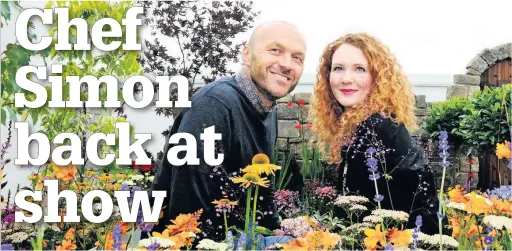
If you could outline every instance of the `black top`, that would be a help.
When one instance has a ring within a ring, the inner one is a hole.
[[[406,227],[410,229],[415,227],[416,214],[422,215],[423,221],[422,232],[429,234],[438,233],[438,221],[437,217],[438,201],[432,171],[424,155],[423,149],[410,135],[406,127],[402,124],[398,124],[379,114],[374,114],[358,126],[353,141],[346,147],[342,148],[342,162],[340,168],[338,188],[341,192],[345,187],[345,193],[364,196],[370,199],[369,209],[378,208],[377,203],[373,199],[376,194],[374,181],[369,178],[370,172],[367,165],[367,159],[371,156],[366,152],[371,146],[378,152],[372,155],[378,162],[378,170],[380,177],[377,181],[379,193],[385,197],[381,202],[381,208],[402,211],[409,213],[409,221]],[[385,174],[391,175],[391,179],[385,179]],[[345,168],[347,168],[345,176],[345,186],[343,185]]]
[[[168,144],[164,152],[164,157],[154,180],[152,190],[167,190],[167,197],[163,205],[168,207],[164,211],[164,217],[153,231],[162,231],[165,226],[170,224],[169,220],[174,218],[182,213],[191,213],[203,208],[202,218],[200,228],[203,232],[198,235],[198,239],[207,238],[218,241],[223,240],[225,231],[222,214],[218,214],[215,210],[215,206],[212,202],[226,197],[233,201],[238,201],[238,205],[234,211],[228,214],[228,226],[234,225],[243,229],[245,216],[245,191],[237,184],[233,184],[229,179],[235,176],[240,176],[240,170],[250,164],[254,155],[263,153],[272,158],[274,147],[277,137],[277,114],[275,109],[265,114],[259,113],[240,87],[236,83],[234,77],[220,79],[203,87],[191,97],[192,107],[183,110],[177,117],[171,130],[171,134],[184,132],[193,135],[197,141],[197,156],[200,160],[200,165],[193,165],[173,166],[168,162],[167,153],[172,145]],[[273,183],[269,189],[260,187],[258,197],[263,198],[258,204],[261,211],[265,214],[258,224],[271,229],[279,228],[279,220],[277,210],[274,202]],[[219,166],[210,166],[204,162],[203,143],[200,136],[204,129],[215,125],[215,132],[222,134],[222,140],[217,140],[216,153],[224,153],[224,162]],[[185,151],[181,151],[179,158],[185,157]]]

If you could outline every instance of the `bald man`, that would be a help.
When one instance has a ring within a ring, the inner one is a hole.
[[[303,71],[306,48],[305,40],[294,25],[284,22],[272,22],[260,25],[254,31],[249,41],[245,46],[242,53],[243,67],[235,76],[219,79],[200,89],[192,98],[192,107],[182,111],[174,122],[171,133],[190,133],[197,139],[197,155],[200,160],[200,165],[171,166],[165,154],[153,183],[152,190],[160,190],[167,191],[167,195],[163,217],[154,231],[161,231],[170,224],[170,220],[183,213],[192,213],[203,208],[200,227],[202,231],[197,237],[220,241],[225,238],[224,217],[212,202],[225,198],[239,203],[234,209],[227,213],[228,225],[243,229],[245,222],[245,190],[237,184],[233,184],[230,179],[235,176],[240,176],[240,170],[251,164],[254,154],[263,153],[272,157],[277,137],[277,125],[276,100],[285,96],[295,88]],[[281,227],[274,198],[274,191],[272,183],[269,188],[259,187],[258,209],[264,214],[257,218],[257,224],[272,230]],[[224,154],[223,164],[217,166],[211,166],[204,162],[204,148],[200,135],[205,129],[212,126],[223,138],[216,141],[216,152]],[[184,158],[186,153],[182,150],[180,158]],[[165,153],[174,145],[168,144]]]

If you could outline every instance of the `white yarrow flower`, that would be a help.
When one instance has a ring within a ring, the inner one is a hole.
[[[440,245],[439,241],[440,239],[439,234],[432,235],[428,235],[421,232],[419,232],[418,235],[418,241],[421,242],[434,246],[438,246]],[[442,236],[443,241],[443,245],[448,245],[452,247],[456,248],[460,245],[459,244],[455,239],[449,236],[445,235]]]
[[[488,215],[483,218],[484,223],[485,223],[492,226],[492,227],[496,229],[500,229],[500,230],[504,228],[508,230],[512,229],[512,218],[509,218],[504,216]]]
[[[158,243],[161,245],[158,247],[162,248],[166,248],[171,247],[175,245],[175,244],[176,243],[171,240],[159,237],[151,237],[149,238],[140,240],[138,244],[139,246],[146,247],[146,248],[154,243]]]
[[[378,217],[382,216],[384,218],[390,218],[394,220],[404,221],[408,221],[409,215],[406,213],[402,211],[389,210],[383,209],[375,209],[377,210],[373,210],[371,214]]]
[[[369,201],[368,198],[361,196],[343,196],[341,195],[336,198],[336,200],[332,204],[339,205],[360,204],[365,203]]]
[[[127,180],[123,182],[125,183],[124,184],[129,186],[133,186],[136,184],[131,180]]]
[[[227,250],[228,246],[228,244],[226,243],[218,243],[212,240],[208,239],[202,239],[201,241],[200,239],[198,246],[197,244],[196,248],[206,250],[210,250],[223,251]]]
[[[135,181],[139,181],[144,179],[144,176],[142,175],[133,175],[135,176],[131,176],[131,180]]]
[[[356,204],[349,208],[350,211],[365,211],[367,210],[367,206],[366,208],[365,206]]]
[[[458,210],[465,211],[465,204],[463,203],[450,202],[445,206],[448,208],[456,209]]]

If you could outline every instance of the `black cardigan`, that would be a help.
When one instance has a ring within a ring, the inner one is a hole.
[[[381,208],[402,211],[409,213],[409,221],[406,226],[410,229],[415,227],[416,215],[422,215],[423,221],[422,232],[429,234],[438,233],[438,226],[437,211],[439,205],[432,171],[424,155],[422,147],[412,138],[404,125],[395,123],[391,119],[380,114],[374,114],[367,119],[357,127],[356,132],[350,144],[342,149],[342,162],[339,169],[339,175],[338,190],[346,194],[361,195],[370,198],[369,209],[377,208],[377,204],[373,199],[376,193],[374,182],[369,179],[370,172],[368,171],[367,160],[369,156],[366,152],[370,147],[374,147],[378,153],[373,155],[378,161],[378,171],[381,177],[377,181],[379,193],[385,197],[381,202]],[[392,178],[387,180],[383,175],[388,173]],[[347,169],[344,176],[345,168]]]
[[[238,205],[232,212],[228,213],[228,225],[244,228],[245,210],[245,191],[237,184],[233,184],[229,179],[234,176],[240,176],[240,170],[251,164],[252,157],[259,153],[265,153],[268,157],[272,156],[277,136],[277,114],[275,110],[263,115],[258,113],[256,109],[235,82],[233,77],[218,80],[200,89],[192,98],[192,107],[184,109],[175,120],[170,134],[181,133],[189,133],[196,137],[199,165],[172,166],[167,159],[167,151],[175,144],[168,144],[162,161],[153,183],[152,190],[160,190],[167,191],[167,197],[164,202],[164,216],[156,227],[154,231],[162,231],[169,222],[180,214],[191,213],[203,208],[200,227],[202,231],[198,238],[207,238],[218,241],[223,240],[225,232],[222,215],[217,212],[212,202],[226,197],[233,201],[238,201]],[[271,187],[259,189],[259,209],[266,214],[258,221],[259,225],[271,229],[280,228],[279,220],[274,198],[274,190],[271,177]],[[222,134],[222,140],[218,140],[216,146],[216,153],[224,153],[224,159],[220,166],[211,166],[204,162],[203,142],[200,138],[200,134],[209,126],[215,126],[215,132]],[[185,152],[181,151],[178,158],[183,158]]]

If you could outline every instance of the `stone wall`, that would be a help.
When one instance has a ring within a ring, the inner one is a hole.
[[[454,75],[453,85],[448,88],[447,93],[447,98],[449,99],[456,96],[461,97],[470,97],[476,92],[480,91],[480,80],[482,73],[497,62],[507,58],[512,58],[512,43],[508,43],[506,44],[502,44],[490,49],[486,48],[476,55],[467,65],[465,74],[458,74]]]
[[[489,48],[484,49],[474,57],[472,59],[467,65],[465,74],[455,74],[453,80],[453,85],[448,88],[447,93],[447,99],[450,99],[454,97],[470,97],[475,93],[480,91],[481,75],[490,67],[500,61],[508,58],[512,58],[512,43],[507,43],[489,49]],[[465,185],[466,182],[471,172],[474,174],[471,184],[472,188],[475,188],[478,182],[479,168],[479,164],[477,156],[473,158],[473,162],[471,165],[465,154],[459,151],[454,151],[451,156],[455,156],[449,159],[453,165],[450,171],[450,179],[452,179],[455,184]],[[435,156],[432,156],[433,163],[438,163]],[[441,167],[436,166],[436,170]]]
[[[278,101],[278,133],[277,146],[280,151],[292,152],[295,156],[294,157],[300,165],[301,155],[301,142],[302,138],[301,133],[301,129],[296,128],[300,124],[302,124],[305,139],[310,139],[311,135],[311,131],[307,124],[312,122],[309,117],[309,102],[311,97],[311,93],[298,93],[293,95],[289,95],[279,100]],[[415,113],[420,127],[424,122],[431,104],[428,104],[424,95],[417,95],[415,98],[415,102],[416,108]],[[420,129],[412,134],[415,138],[420,139],[424,131]],[[297,104],[298,100],[304,100],[304,106]]]

